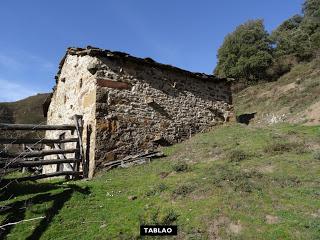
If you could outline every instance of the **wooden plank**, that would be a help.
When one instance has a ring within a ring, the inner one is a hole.
[[[18,157],[22,158],[27,157],[41,157],[49,155],[62,154],[70,153],[74,153],[77,151],[79,151],[80,150],[76,148],[74,149],[64,149],[66,150],[60,149],[56,149],[46,150],[30,152],[25,152],[10,154],[10,156],[14,158],[14,157]]]
[[[24,177],[12,179],[12,181],[16,181],[19,182],[31,180],[32,181],[47,178],[61,176],[65,176],[69,175],[74,176],[79,176],[83,173],[80,172],[72,171],[61,171],[63,172],[58,172],[43,174],[31,176]],[[7,179],[5,180],[9,180],[11,179]]]
[[[50,159],[46,160],[26,161],[25,159],[17,158],[19,159],[14,159],[3,161],[0,162],[0,168],[3,167],[7,166],[11,168],[20,167],[30,167],[39,166],[56,164],[67,163],[74,163],[81,162],[81,160],[72,158],[73,159]]]
[[[112,80],[104,78],[97,78],[97,85],[101,87],[106,87],[116,89],[122,90],[123,89],[127,90],[131,89],[131,85],[128,83],[117,81]]]
[[[83,177],[86,178],[88,177],[88,170],[86,164],[86,160],[84,156],[83,144],[82,141],[83,127],[82,116],[80,115],[74,115],[76,130],[78,137],[78,142],[77,147],[79,147],[79,152],[76,153],[76,158],[78,158],[82,160],[82,165]],[[79,171],[80,165],[78,164],[74,170],[75,170]]]
[[[0,138],[0,144],[39,144],[49,144],[60,143],[77,142],[78,140],[78,138],[59,139],[41,139],[37,138],[33,139],[29,139],[25,138],[26,139],[7,138]]]
[[[123,163],[128,163],[140,160],[144,160],[152,158],[157,158],[162,157],[165,155],[161,152],[151,152],[153,153],[142,154],[135,156],[129,157],[121,160],[117,160],[104,163],[103,166],[103,167],[110,168],[114,167],[119,166]]]
[[[64,160],[65,160],[68,158],[64,155],[66,154],[61,154],[61,157],[59,153],[59,155],[57,155],[59,159]],[[66,150],[59,145],[61,144],[55,144],[55,146],[56,148],[62,150]],[[68,163],[69,167],[73,170],[75,170],[71,164],[72,163]],[[76,154],[78,152],[77,150]]]
[[[27,124],[14,124],[0,123],[0,130],[70,130],[74,131],[76,129],[74,125],[45,125]]]

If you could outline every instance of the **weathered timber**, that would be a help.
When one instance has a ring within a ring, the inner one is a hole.
[[[62,143],[73,142],[77,142],[78,140],[78,138],[60,139],[41,139],[37,138],[33,139],[29,139],[25,138],[26,139],[7,138],[0,138],[0,144],[47,144]]]
[[[46,150],[30,152],[23,152],[19,153],[11,154],[12,157],[18,157],[22,158],[27,157],[41,157],[49,155],[62,154],[71,153],[75,153],[75,152],[80,150],[76,148],[74,149],[58,149]]]
[[[12,179],[12,181],[16,181],[19,182],[31,180],[32,181],[40,179],[48,178],[52,177],[63,176],[78,176],[82,174],[81,172],[71,171],[60,171],[62,172],[58,172],[43,174],[30,176],[18,178]],[[5,179],[8,180],[10,179]]]
[[[55,159],[45,160],[27,161],[24,159],[19,158],[17,159],[13,159],[1,161],[0,159],[0,169],[1,167],[5,167],[7,166],[15,168],[16,167],[31,167],[38,166],[55,164],[68,163],[77,163],[82,161],[78,159]]]
[[[132,156],[121,160],[111,161],[104,164],[102,165],[106,168],[109,169],[120,166],[123,164],[137,161],[142,160],[147,160],[147,159],[163,157],[165,155],[161,152],[153,152],[151,153],[143,154],[135,156]]]
[[[78,151],[75,155],[75,157],[81,159],[82,161],[82,165],[83,177],[87,178],[88,176],[88,171],[85,157],[84,156],[83,145],[82,141],[83,125],[82,116],[80,115],[74,115],[74,119],[76,128],[76,130],[78,137],[77,148],[79,148],[79,153]],[[73,167],[75,167],[74,171],[75,170],[79,171],[80,167],[80,165],[78,164]]]
[[[74,125],[45,125],[27,124],[14,124],[0,123],[0,130],[69,130],[73,131],[76,129]]]

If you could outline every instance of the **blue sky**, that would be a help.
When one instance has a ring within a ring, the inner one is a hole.
[[[236,26],[250,19],[264,18],[266,29],[270,31],[275,28],[284,20],[300,11],[303,0],[270,0],[266,1],[250,0],[200,0],[196,1],[188,0],[163,0],[159,1],[141,0],[56,0],[52,1],[36,0],[1,0],[0,7],[0,101],[11,101],[20,99],[39,92],[50,92],[54,84],[54,76],[57,70],[57,66],[67,47],[72,46],[83,47],[89,45],[112,50],[123,51],[139,57],[150,57],[157,61],[177,66],[191,71],[211,73],[217,61],[216,56],[218,49],[221,45],[226,34],[234,30]]]

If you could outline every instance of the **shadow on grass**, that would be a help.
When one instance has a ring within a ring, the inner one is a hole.
[[[43,214],[44,217],[40,222],[37,227],[33,229],[31,235],[25,237],[30,240],[39,239],[49,226],[54,217],[56,216],[63,207],[65,203],[69,201],[74,193],[78,192],[79,193],[87,195],[91,193],[88,187],[82,188],[74,184],[62,185],[60,181],[59,183],[44,183],[30,184],[22,183],[20,184],[16,183],[12,185],[12,188],[8,188],[8,190],[1,198],[2,201],[6,196],[19,196],[27,194],[38,194],[34,196],[27,199],[16,201],[5,206],[1,206],[0,215],[6,215],[6,217],[1,224],[1,226],[6,224],[20,221],[24,220],[27,208],[28,205],[33,204],[32,205],[52,202],[52,206],[46,210]],[[0,239],[6,239],[7,235],[11,232],[15,225],[10,225],[0,229]],[[46,192],[55,189],[63,190],[57,193]]]

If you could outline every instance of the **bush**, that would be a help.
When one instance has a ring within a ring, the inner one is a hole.
[[[161,210],[159,208],[155,208],[153,209],[147,209],[145,210],[143,215],[139,215],[140,224],[143,225],[170,225],[174,223],[178,218],[179,216],[173,209],[169,209]]]
[[[178,162],[176,163],[175,163],[172,167],[175,172],[185,172],[189,170],[189,167],[187,163],[185,162]]]
[[[239,162],[244,160],[249,156],[242,150],[232,150],[229,154],[229,160],[232,162]]]
[[[164,191],[168,189],[167,185],[163,183],[160,183],[156,185],[151,189],[144,194],[147,196],[152,196],[160,194]]]
[[[179,215],[172,209],[170,209],[166,211],[160,218],[161,224],[164,225],[169,225],[176,221],[177,220]]]
[[[179,186],[173,191],[173,196],[176,197],[180,196],[185,197],[189,194],[194,191],[195,187],[194,185],[188,184],[184,184]]]
[[[320,160],[320,151],[316,151],[313,155],[314,159],[319,160]]]
[[[287,152],[291,152],[293,151],[297,153],[302,153],[306,152],[306,150],[303,144],[295,142],[273,142],[273,143],[265,147],[264,152],[272,154],[281,154]]]
[[[235,191],[252,192],[255,190],[260,190],[260,187],[258,185],[257,180],[261,178],[262,178],[262,174],[255,171],[251,171],[247,172],[241,171],[238,169],[223,165],[219,165],[217,166],[211,167],[209,170],[213,184],[218,187],[229,186],[231,186]],[[254,180],[256,181],[251,181]]]

